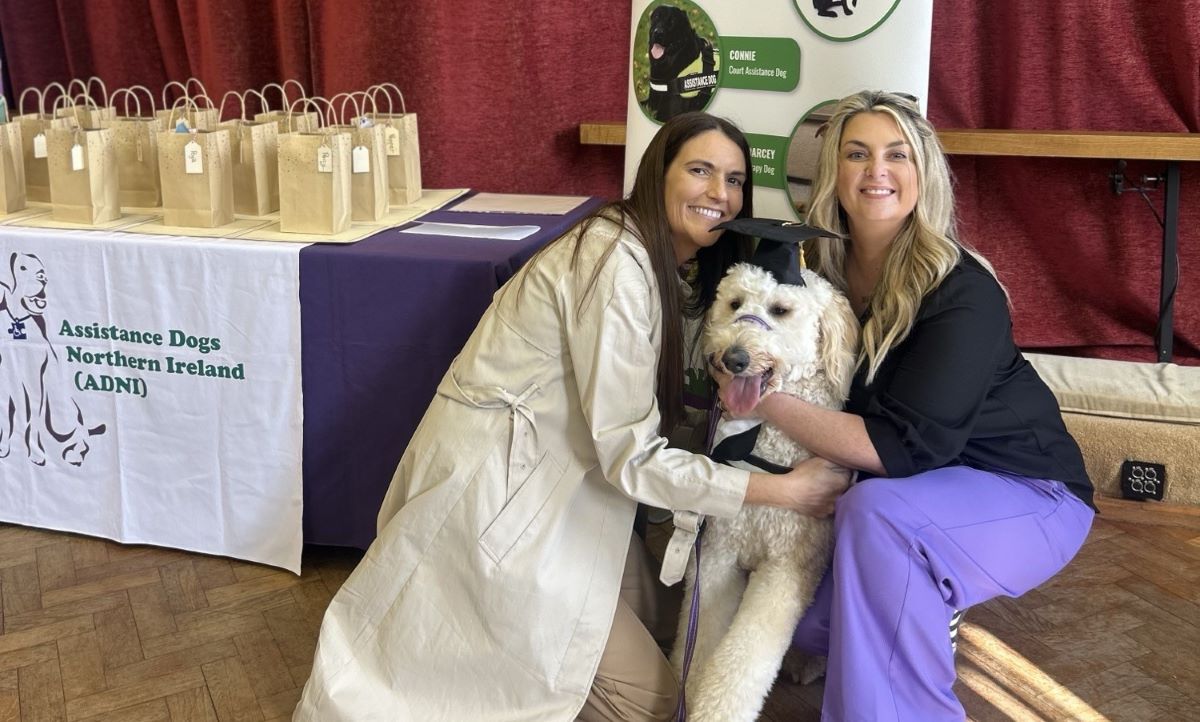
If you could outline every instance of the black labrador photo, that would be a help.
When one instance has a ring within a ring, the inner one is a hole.
[[[670,5],[663,5],[654,9],[651,15],[648,35],[649,71],[650,92],[645,104],[648,113],[660,123],[684,112],[703,109],[707,104],[716,86],[717,79],[715,50],[712,44],[695,32],[684,10]]]

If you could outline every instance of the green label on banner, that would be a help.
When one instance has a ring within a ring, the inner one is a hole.
[[[782,189],[786,188],[785,156],[790,139],[786,137],[745,133],[750,149],[753,181],[756,186]]]
[[[792,38],[774,38],[721,36],[720,41],[723,68],[721,72],[721,87],[780,92],[790,92],[798,86],[800,66],[800,48]]]

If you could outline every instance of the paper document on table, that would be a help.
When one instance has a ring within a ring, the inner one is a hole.
[[[474,212],[520,213],[563,215],[573,210],[589,198],[582,196],[562,196],[488,193],[479,193],[452,207],[453,211]]]
[[[531,225],[511,226],[494,226],[467,224],[423,222],[410,227],[402,229],[402,233],[478,238],[487,238],[503,240],[521,240],[539,231],[540,227]]]

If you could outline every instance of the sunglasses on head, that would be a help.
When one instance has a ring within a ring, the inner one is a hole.
[[[920,100],[918,96],[903,92],[893,91],[889,91],[890,95],[900,98],[913,106],[912,109],[919,113],[919,104]],[[829,127],[829,120],[819,126],[814,133],[814,137],[822,137],[827,131]]]

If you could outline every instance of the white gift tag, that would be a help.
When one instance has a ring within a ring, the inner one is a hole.
[[[138,163],[142,163],[144,160],[143,156],[142,141],[139,137],[136,142],[136,159]]]
[[[202,148],[194,139],[185,145],[184,149],[185,171],[186,174],[203,174],[203,165]]]
[[[74,171],[78,171],[84,169],[84,154],[82,146],[76,142],[71,149],[71,169]]]
[[[45,135],[43,133],[39,133],[33,137],[33,152],[35,158],[47,158],[47,144]]]
[[[399,131],[396,127],[389,125],[385,131],[385,140],[386,152],[388,156],[396,156],[400,155],[400,135]]]
[[[323,173],[332,173],[333,169],[332,151],[330,147],[326,146],[319,146],[317,153],[317,171]]]
[[[357,174],[370,173],[369,151],[365,146],[358,146],[352,149],[352,173]]]

